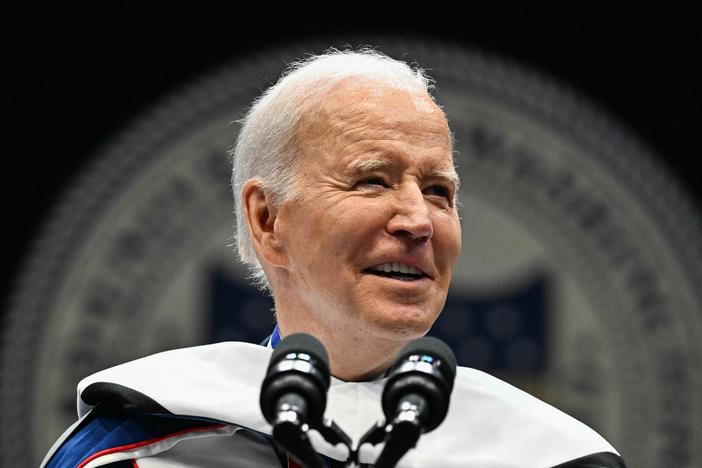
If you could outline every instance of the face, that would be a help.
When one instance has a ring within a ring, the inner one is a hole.
[[[460,255],[461,241],[460,226],[454,201],[457,183],[448,128],[444,115],[428,96],[416,96],[388,88],[377,89],[348,83],[331,91],[325,98],[321,111],[306,119],[300,127],[296,140],[302,149],[296,199],[282,204],[276,222],[286,258],[284,273],[287,285],[284,295],[298,306],[315,312],[315,320],[330,333],[366,333],[394,340],[417,338],[427,332],[443,308],[454,265]]]

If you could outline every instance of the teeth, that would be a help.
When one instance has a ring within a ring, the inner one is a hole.
[[[421,271],[414,267],[399,263],[394,262],[390,263],[386,263],[372,267],[371,270],[376,271],[388,273],[395,272],[409,274],[422,275]]]

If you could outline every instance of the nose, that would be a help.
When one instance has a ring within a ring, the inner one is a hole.
[[[430,214],[430,208],[420,188],[416,186],[412,186],[404,189],[398,190],[397,198],[392,215],[386,226],[387,232],[395,236],[405,237],[410,239],[424,241],[430,239],[433,234],[433,225]]]

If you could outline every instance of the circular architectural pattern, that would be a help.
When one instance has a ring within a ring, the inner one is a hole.
[[[445,311],[433,331],[450,343],[463,363],[482,366],[534,393],[595,427],[620,450],[631,467],[690,466],[702,453],[702,442],[694,427],[702,418],[700,379],[702,287],[699,217],[675,183],[636,138],[561,84],[504,60],[450,44],[399,38],[365,38],[386,53],[429,69],[437,82],[435,93],[456,135],[456,161],[462,181],[461,208],[464,250]],[[95,157],[92,165],[56,208],[26,263],[2,337],[1,464],[36,465],[54,440],[75,418],[75,385],[81,378],[101,368],[162,350],[216,340],[264,337],[274,323],[268,300],[248,286],[245,269],[237,263],[231,249],[233,220],[226,149],[235,141],[236,121],[259,92],[277,79],[285,63],[350,40],[303,43],[271,50],[240,61],[189,86],[136,120]]]

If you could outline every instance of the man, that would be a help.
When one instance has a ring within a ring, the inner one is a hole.
[[[95,374],[79,383],[79,413],[82,419],[61,438],[45,459],[44,466],[288,466],[288,455],[270,441],[270,428],[257,409],[258,393],[270,352],[280,337],[303,331],[316,336],[328,350],[333,378],[327,412],[355,441],[382,416],[379,404],[384,374],[402,347],[428,332],[444,306],[453,268],[461,251],[461,229],[456,207],[458,180],[453,161],[452,137],[444,114],[429,93],[429,81],[422,72],[370,50],[330,53],[299,62],[255,102],[243,122],[233,154],[233,177],[239,254],[259,284],[271,290],[278,322],[267,348],[233,342],[159,354]],[[624,466],[614,449],[595,432],[561,412],[486,374],[460,367],[447,420],[400,461],[400,466],[576,466]],[[339,466],[348,454],[317,437],[312,443],[330,466]],[[361,463],[373,463],[379,452],[369,446],[361,452]]]

